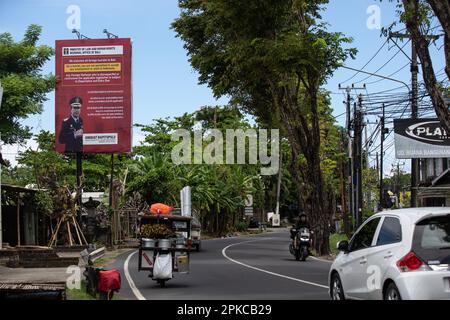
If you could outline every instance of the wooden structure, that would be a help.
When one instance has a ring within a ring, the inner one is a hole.
[[[420,207],[431,206],[450,206],[450,168],[441,173],[441,174],[431,181],[431,183],[427,186],[422,186],[417,189],[418,191],[417,195],[418,199],[418,203]]]
[[[65,226],[70,246],[78,245],[82,246],[85,245],[89,245],[76,219],[74,214],[64,214],[59,217],[56,228],[49,242],[48,247],[52,247],[57,245],[57,238],[62,226]],[[75,230],[72,233],[72,228]],[[76,234],[76,238],[74,237]]]
[[[3,237],[3,241],[15,246],[28,245],[35,245],[39,244],[38,237],[38,230],[39,226],[38,222],[39,218],[35,209],[23,199],[27,196],[32,196],[40,190],[36,189],[4,184],[1,185],[2,194],[7,193],[8,197],[3,197],[1,199],[7,198],[8,203],[2,203],[2,212],[1,210],[4,232]]]

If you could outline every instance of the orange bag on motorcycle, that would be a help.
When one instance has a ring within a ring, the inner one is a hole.
[[[160,203],[155,203],[150,206],[150,213],[155,215],[159,214],[164,215],[170,215],[173,209],[173,208],[164,204]]]

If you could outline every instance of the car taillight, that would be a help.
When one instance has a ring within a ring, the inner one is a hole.
[[[421,259],[416,256],[414,252],[411,251],[396,263],[397,267],[399,268],[401,272],[418,271],[429,270],[429,268]]]

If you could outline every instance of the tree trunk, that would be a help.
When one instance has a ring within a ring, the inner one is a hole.
[[[294,160],[301,154],[305,156],[307,164],[306,167],[307,172],[302,176],[309,190],[309,218],[312,226],[316,234],[316,250],[319,255],[325,255],[329,254],[329,231],[328,227],[329,215],[324,205],[324,189],[320,161],[320,129],[318,111],[317,90],[310,88],[308,94],[308,101],[312,116],[309,120],[310,126],[305,118],[299,111],[299,104],[293,101],[298,101],[297,93],[290,97],[289,89],[284,88],[280,106],[280,112],[287,129],[288,137],[292,147]],[[305,193],[305,191],[299,188],[298,192]]]
[[[450,2],[447,0],[427,0],[431,7],[434,13],[438,19],[443,29],[445,34],[444,41],[444,49],[446,61],[446,67],[445,69],[448,79],[450,79]]]
[[[448,133],[450,131],[450,114],[448,111],[447,106],[443,94],[438,86],[433,66],[428,47],[429,43],[426,36],[421,33],[419,26],[419,21],[416,14],[409,14],[407,19],[405,22],[407,28],[411,36],[412,40],[416,46],[418,55],[421,61],[422,68],[422,72],[426,88],[430,96],[437,115],[442,125]],[[416,12],[416,0],[402,0],[406,12]]]

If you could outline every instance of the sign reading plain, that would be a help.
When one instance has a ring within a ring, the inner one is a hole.
[[[132,98],[131,75],[131,39],[97,39],[63,40],[56,41],[56,74],[58,78],[56,88],[55,109],[56,151],[63,153],[72,153],[76,152],[91,153],[124,153],[131,152],[132,140]]]
[[[419,158],[433,158],[450,157],[450,138],[447,133],[441,125],[438,119],[398,119],[394,121],[394,123],[396,158],[402,159]]]

